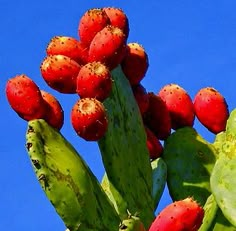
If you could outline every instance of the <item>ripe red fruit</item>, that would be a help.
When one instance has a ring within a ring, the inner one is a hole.
[[[169,205],[163,209],[150,226],[149,231],[160,231],[164,230],[177,231],[197,231],[201,225],[204,215],[204,209],[195,201],[191,198],[186,198],[186,199],[174,202]]]
[[[43,90],[41,90],[41,93],[44,100],[47,106],[47,111],[44,117],[45,120],[48,124],[57,129],[60,130],[63,125],[64,121],[64,113],[61,105],[57,99],[51,94]]]
[[[104,106],[101,102],[94,98],[84,98],[79,100],[78,100],[74,106],[73,107],[71,113],[71,122],[74,129],[79,136],[88,141],[96,141],[100,139],[105,133],[106,132],[108,127],[108,123],[107,114]]]
[[[106,26],[109,25],[110,21],[106,13],[103,9],[99,8],[94,8],[85,12],[83,16],[81,17],[78,28],[78,32],[81,42],[86,45],[89,46],[95,35],[100,31]]]
[[[146,137],[147,135],[147,140],[146,142],[149,153],[149,156],[151,160],[154,160],[158,158],[162,155],[163,151],[163,147],[162,145],[155,135],[151,130],[146,127],[145,126]]]
[[[130,43],[126,45],[127,50],[125,56],[122,61],[121,63],[121,67],[125,75],[129,81],[131,85],[134,85],[139,83],[144,77],[148,69],[149,65],[148,56],[144,49],[140,44],[136,43]]]
[[[143,118],[144,124],[155,134],[158,139],[163,140],[164,140],[170,135],[171,131],[171,122],[169,113],[166,105],[164,101],[158,96],[151,92],[149,94],[148,92],[149,101],[149,105],[147,111],[144,113]]]
[[[126,50],[125,40],[125,36],[122,30],[117,27],[112,26],[108,25],[96,34],[91,43],[89,49],[89,58],[88,58],[90,62],[97,61],[99,61],[105,64],[110,70],[114,69],[117,65],[119,65],[125,54]]]
[[[48,85],[55,90],[56,90],[61,93],[67,93],[69,94],[76,93],[76,82],[77,76],[81,68],[81,67],[77,62],[70,58],[66,56],[62,55],[48,55],[43,61],[40,68],[42,76]]]
[[[194,99],[194,107],[196,115],[199,121],[210,131],[215,134],[225,130],[226,126],[227,120],[229,116],[228,106],[226,101],[224,97],[215,89],[211,87],[207,87],[199,90]]]
[[[133,86],[132,89],[134,96],[139,108],[141,115],[142,115],[147,111],[149,104],[149,98],[145,88],[144,88],[142,84],[139,83],[139,84]]]
[[[119,28],[123,31],[126,37],[127,38],[128,38],[129,32],[129,22],[127,17],[123,10],[119,8],[111,7],[106,7],[104,8],[103,8],[107,15],[108,15],[110,22],[111,25]]]
[[[39,119],[44,117],[46,107],[39,88],[34,81],[27,76],[23,74],[14,77],[8,80],[6,86],[6,93],[7,99],[10,105],[15,112],[23,119],[27,121],[35,119]]]
[[[46,49],[47,56],[48,55],[63,55],[68,57],[74,60],[80,64],[82,65],[86,63],[87,63],[88,51],[88,47],[87,47],[78,40],[72,37],[66,36],[54,36],[50,41]]]
[[[160,90],[158,94],[166,104],[171,118],[171,125],[173,129],[176,129],[187,126],[191,126],[192,127],[194,123],[195,115],[194,108],[191,97],[189,95],[183,88],[176,84],[169,84],[167,85],[166,85]]]
[[[77,80],[77,91],[78,95],[82,98],[95,98],[99,100],[100,101],[104,101],[109,95],[112,89],[112,79],[111,74],[108,68],[100,62],[90,62],[92,63],[88,63],[82,67],[78,75]]]

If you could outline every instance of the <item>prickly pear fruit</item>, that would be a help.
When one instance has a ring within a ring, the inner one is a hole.
[[[164,144],[164,151],[162,157],[167,165],[167,183],[170,194],[173,200],[180,200],[190,196],[196,200],[203,206],[211,193],[210,186],[210,175],[213,169],[216,159],[214,152],[215,152],[214,146],[210,143],[206,141],[198,134],[194,128],[190,127],[185,127],[177,130],[168,137]]]
[[[129,43],[125,46],[127,50],[123,60],[122,59],[121,66],[122,70],[132,86],[138,84],[144,77],[148,69],[149,65],[148,56],[144,49],[140,44],[136,43]]]
[[[28,123],[28,128],[26,136],[27,141],[26,146],[33,168],[44,191],[59,215],[63,220],[67,228],[71,231],[100,231],[105,230],[112,231],[117,230],[120,222],[118,215],[105,194],[96,178],[79,154],[65,138],[55,129],[50,126],[43,120],[33,120]]]
[[[192,231],[197,231],[201,225],[204,215],[204,211],[202,207],[195,201],[191,198],[187,198],[183,200],[176,201],[172,203],[163,209],[150,226],[149,231],[160,231],[164,230],[185,231],[185,230]]]
[[[210,181],[212,192],[216,200],[219,207],[224,215],[233,226],[236,226],[236,206],[235,208],[236,201],[235,197],[236,193],[236,187],[235,189],[236,179],[236,137],[236,128],[235,124],[236,120],[236,108],[230,114],[229,118],[227,122],[225,135],[224,140],[218,154],[219,156],[214,167],[211,177]]]
[[[44,101],[39,88],[34,81],[27,76],[23,74],[14,77],[8,80],[5,88],[6,94],[7,99],[12,109],[23,119],[27,121],[31,120],[36,119],[44,118],[46,111],[46,105]]]
[[[81,99],[82,98],[95,98],[100,101],[104,101],[109,95],[112,89],[112,81],[111,74],[109,70],[105,65],[100,62],[90,62],[81,67],[81,68],[77,77],[77,92]]]
[[[136,101],[138,105],[141,115],[145,115],[143,114],[147,111],[149,104],[149,98],[145,88],[144,87],[140,82],[139,84],[132,86],[132,90]]]
[[[100,31],[106,26],[110,24],[110,22],[109,18],[104,10],[100,8],[92,8],[94,9],[90,9],[84,13],[79,22],[78,29],[78,34],[80,38],[81,42],[87,46],[89,46],[95,35]]]
[[[154,205],[154,209],[156,209],[163,193],[165,187],[167,176],[167,167],[165,163],[162,158],[161,159],[160,157],[155,160],[151,162],[152,172],[153,185],[152,190],[152,194]]]
[[[195,114],[193,105],[191,97],[189,95],[183,88],[176,84],[168,84],[161,88],[161,89],[158,93],[158,94],[166,104],[171,118],[171,124],[172,128],[176,130],[176,129],[187,126],[193,126],[195,117]]]
[[[155,135],[149,128],[145,127],[146,137],[147,137],[146,141],[148,150],[149,152],[149,156],[151,160],[154,160],[161,156],[163,152],[163,147],[162,145]]]
[[[61,93],[66,93],[71,94],[76,93],[76,79],[81,67],[77,62],[70,58],[66,56],[62,55],[50,55],[45,58],[41,64],[40,68],[42,76],[46,83],[53,89]]]
[[[152,173],[148,151],[146,146],[145,131],[143,125],[141,116],[128,81],[119,67],[112,71],[113,85],[111,95],[103,102],[108,113],[109,125],[106,134],[98,142],[107,176],[110,182],[115,186],[117,190],[128,204],[128,209],[132,214],[139,212],[140,217],[146,228],[154,218],[154,209],[152,195]]]
[[[43,119],[47,121],[48,124],[57,129],[60,130],[63,125],[64,121],[64,112],[60,103],[53,95],[43,90],[41,90],[41,93],[44,100],[47,105],[47,111]]]
[[[132,216],[131,214],[129,214],[127,219],[123,220],[119,227],[119,231],[146,231],[145,227],[144,226],[139,217],[135,215],[136,216]]]
[[[210,131],[215,134],[224,131],[226,127],[226,123],[229,116],[228,106],[226,101],[224,97],[215,89],[211,87],[207,87],[200,90],[199,90],[194,99],[194,107],[196,115],[199,121]]]
[[[74,105],[71,112],[71,122],[74,129],[79,136],[88,141],[96,141],[100,139],[104,135],[107,130],[108,124],[108,120],[106,111],[104,106],[101,102],[94,98],[85,98],[78,100]]]
[[[117,27],[112,26],[108,25],[96,34],[91,43],[89,47],[89,56],[88,58],[89,62],[98,61],[99,61],[103,63],[111,70],[118,66],[123,58],[125,54],[126,50],[125,40],[125,36],[122,30]]]
[[[88,62],[87,61],[88,51],[88,47],[87,47],[80,42],[82,41],[80,41],[75,38],[67,36],[54,36],[50,41],[46,49],[47,56],[48,55],[63,55],[68,57],[74,60],[80,64],[83,65]]]
[[[153,131],[157,138],[161,140],[164,140],[170,135],[171,131],[171,124],[170,115],[168,111],[167,107],[164,101],[158,96],[151,92],[149,92],[148,95],[149,101],[149,105],[147,110],[144,114],[143,116],[144,124],[152,131]]]
[[[128,18],[122,9],[114,7],[104,7],[103,9],[106,13],[110,21],[110,25],[120,28],[124,33],[126,38],[128,38],[129,32],[129,23]]]

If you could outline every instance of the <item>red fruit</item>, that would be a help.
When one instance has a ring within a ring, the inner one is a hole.
[[[196,115],[199,121],[210,131],[215,134],[225,130],[226,126],[227,120],[229,116],[228,106],[226,101],[224,97],[215,89],[211,87],[205,87],[207,88],[202,88],[196,95],[194,99],[194,107]]]
[[[158,94],[166,104],[171,118],[171,125],[173,129],[176,129],[187,126],[193,126],[195,117],[194,107],[191,99],[187,92],[181,87],[179,85],[175,84],[168,84],[161,89]]]
[[[99,8],[93,8],[95,9],[91,9],[85,12],[85,14],[81,17],[78,28],[78,32],[81,42],[86,45],[89,46],[95,35],[100,31],[106,26],[109,25],[110,21],[106,13],[103,9]]]
[[[115,68],[120,63],[124,56],[126,51],[125,38],[125,36],[122,30],[117,27],[111,26],[109,25],[104,28],[96,34],[91,43],[89,49],[89,61],[91,62],[95,61],[99,61],[103,63],[111,70]]]
[[[155,135],[151,130],[146,127],[145,126],[146,137],[147,135],[147,140],[146,142],[149,153],[149,156],[151,160],[154,160],[158,158],[162,155],[163,151],[163,147],[162,145]]]
[[[41,93],[44,100],[47,105],[47,113],[46,113],[44,118],[47,123],[53,127],[59,130],[60,130],[63,125],[64,121],[64,113],[62,108],[58,100],[51,94],[45,91],[41,90]]]
[[[170,135],[171,131],[171,122],[169,113],[166,105],[164,101],[158,96],[151,92],[152,93],[148,93],[149,101],[149,105],[147,111],[144,113],[143,118],[144,124],[155,134],[158,139],[163,140],[164,140]]]
[[[147,111],[149,103],[149,98],[145,88],[139,83],[139,84],[133,86],[132,89],[133,93],[139,108],[141,115],[142,115]]]
[[[70,58],[66,56],[62,55],[50,55],[45,58],[40,67],[42,76],[48,85],[55,90],[56,90],[61,93],[67,93],[69,94],[76,93],[76,82],[77,76],[81,68],[81,67],[77,62]]]
[[[73,107],[71,113],[71,122],[74,129],[79,136],[88,141],[96,141],[100,139],[105,133],[107,131],[108,125],[108,121],[106,111],[104,106],[101,102],[94,98],[84,98],[79,100],[78,100],[74,106]]]
[[[81,98],[95,98],[101,101],[105,100],[109,95],[112,89],[112,79],[111,74],[108,68],[100,62],[90,62],[92,63],[88,63],[82,67],[78,75],[77,80],[77,92]]]
[[[27,76],[23,74],[14,77],[8,80],[6,86],[6,93],[7,99],[10,105],[15,112],[23,119],[27,121],[35,119],[39,119],[44,117],[46,107],[39,88],[34,81]]]
[[[136,43],[130,43],[128,44],[127,45],[127,49],[126,54],[124,58],[121,63],[121,67],[125,75],[129,81],[131,85],[134,85],[139,83],[144,77],[147,71],[149,65],[148,56],[144,49],[140,44]]]
[[[186,198],[186,199],[174,202],[169,205],[163,209],[150,226],[149,231],[162,231],[166,230],[175,231],[197,231],[201,225],[204,215],[204,209],[195,201],[191,198]]]
[[[112,7],[107,7],[103,8],[107,15],[108,15],[110,22],[111,25],[119,28],[123,31],[126,37],[127,38],[128,38],[129,32],[129,24],[128,19],[126,15],[122,10],[123,9]]]
[[[82,65],[86,63],[87,63],[88,52],[88,48],[75,38],[66,36],[56,36],[52,38],[49,43],[46,50],[47,55],[63,55],[68,57],[74,60],[80,64]]]

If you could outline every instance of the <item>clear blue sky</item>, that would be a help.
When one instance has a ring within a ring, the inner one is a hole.
[[[1,209],[0,214],[0,230],[21,231],[47,231],[51,230],[64,231],[65,227],[59,216],[55,213],[54,209],[44,194],[35,176],[25,149],[25,133],[27,125],[25,121],[21,120],[11,109],[6,100],[5,93],[5,86],[7,79],[19,74],[24,73],[30,77],[43,89],[51,92],[57,96],[65,110],[65,124],[62,130],[63,135],[73,144],[85,159],[97,177],[101,179],[104,172],[99,154],[97,144],[86,142],[76,136],[69,122],[70,109],[78,97],[59,94],[49,88],[41,78],[39,68],[41,62],[45,56],[45,49],[52,36],[59,35],[64,35],[77,37],[77,28],[79,20],[83,13],[90,8],[108,6],[114,6],[122,8],[128,16],[130,24],[130,35],[127,42],[139,42],[144,46],[149,57],[150,66],[145,78],[142,83],[148,91],[158,92],[161,87],[169,83],[177,83],[188,91],[192,98],[201,87],[213,86],[224,95],[228,103],[230,111],[236,107],[236,16],[235,12],[236,6],[236,0],[221,1],[217,0],[203,1],[176,0],[116,1],[100,0],[80,1],[76,0],[58,1],[0,0],[0,26],[1,30],[0,41],[0,101],[1,105],[0,124],[1,129],[0,138],[0,153],[1,157],[0,184]],[[195,127],[200,134],[209,141],[213,141],[214,136],[195,120]],[[160,205],[159,210],[171,202],[166,191]]]

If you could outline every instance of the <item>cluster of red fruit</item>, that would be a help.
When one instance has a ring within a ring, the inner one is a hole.
[[[192,101],[186,90],[175,84],[165,85],[157,94],[147,92],[140,82],[144,78],[149,65],[148,56],[143,47],[137,43],[127,43],[129,28],[128,18],[121,9],[110,7],[89,9],[80,19],[78,27],[78,35],[80,39],[66,36],[56,36],[52,38],[46,49],[46,57],[41,64],[40,68],[43,79],[52,89],[65,94],[78,94],[79,98],[72,108],[71,115],[71,122],[77,134],[86,140],[95,141],[100,139],[106,132],[108,125],[107,112],[102,102],[110,95],[112,88],[112,79],[111,70],[120,65],[131,86],[142,116],[147,138],[147,145],[151,159],[156,159],[162,154],[163,148],[160,140],[165,140],[171,133],[171,129],[177,129],[186,126],[193,126],[195,117],[213,133],[218,133],[225,129],[226,121],[229,115],[227,104],[224,98],[218,91],[209,87],[201,89]],[[6,95],[11,106],[22,119],[28,120],[43,118],[52,126],[60,130],[64,122],[64,115],[62,107],[56,98],[48,92],[42,91],[27,75],[18,75],[8,81],[6,88]]]

